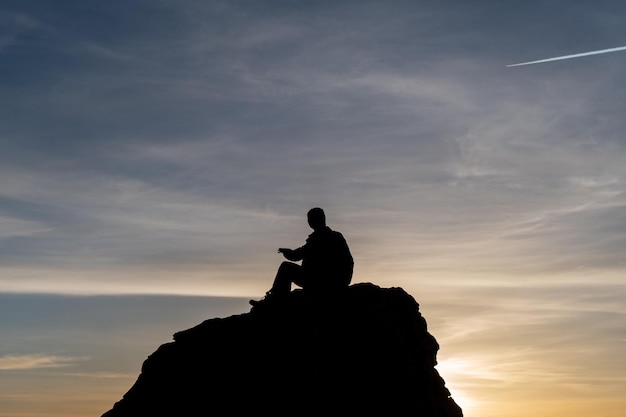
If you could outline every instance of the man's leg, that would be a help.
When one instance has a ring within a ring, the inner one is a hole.
[[[294,282],[299,283],[302,273],[302,268],[300,265],[286,261],[281,263],[278,270],[271,289],[270,291],[270,295],[275,296],[283,296],[289,294],[291,290],[291,283]]]
[[[302,285],[303,278],[302,268],[300,265],[286,261],[281,263],[278,270],[271,289],[266,294],[265,298],[259,301],[255,300],[250,300],[251,306],[256,306],[267,300],[285,297],[291,292],[291,283],[294,282],[298,285]]]

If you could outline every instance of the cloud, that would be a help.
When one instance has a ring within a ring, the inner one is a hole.
[[[9,237],[24,236],[30,236],[49,231],[50,229],[42,226],[40,222],[26,221],[18,219],[5,217],[0,217],[0,239],[5,239]]]
[[[502,6],[468,20],[466,7],[402,7],[374,4],[324,4],[305,9],[261,3],[251,12],[237,4],[189,3],[184,8],[164,1],[148,11],[155,18],[137,26],[120,17],[118,31],[90,31],[76,43],[62,36],[54,37],[55,64],[41,67],[52,88],[28,87],[5,103],[17,115],[28,114],[32,124],[19,117],[6,117],[2,159],[4,223],[19,236],[4,236],[2,258],[6,266],[96,268],[176,265],[191,268],[240,268],[261,261],[262,241],[298,240],[308,232],[297,216],[312,205],[324,205],[352,235],[363,265],[383,265],[394,271],[420,271],[559,272],[578,266],[620,268],[616,248],[623,239],[620,190],[625,176],[619,141],[624,119],[614,115],[620,105],[604,94],[614,80],[585,73],[559,74],[500,71],[503,42],[493,43],[494,14],[509,16]],[[186,22],[175,31],[154,23],[166,18],[169,23]],[[527,17],[536,15],[532,9],[520,7],[514,13]],[[463,24],[458,31],[443,30],[450,23]],[[58,33],[70,34],[67,28],[58,27]]]
[[[116,379],[131,380],[137,376],[133,373],[126,373],[104,372],[93,372],[91,373],[69,373],[63,374],[70,377],[75,377],[97,379],[105,379],[103,380],[112,379]]]
[[[24,370],[66,367],[85,360],[85,358],[68,357],[62,356],[38,354],[31,355],[8,355],[0,356],[0,371],[19,370]]]
[[[0,36],[0,54],[6,49],[14,45],[22,34],[35,30],[41,26],[39,22],[34,18],[26,14],[20,13],[16,13],[0,10],[0,26],[2,26],[3,32]]]

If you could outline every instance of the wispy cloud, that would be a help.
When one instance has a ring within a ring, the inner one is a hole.
[[[85,360],[85,358],[69,357],[52,355],[38,354],[32,355],[8,355],[0,356],[0,371],[19,370],[26,370],[48,368],[57,368],[66,367]]]
[[[65,2],[63,7],[42,7],[43,2],[14,2],[0,11],[3,98],[0,109],[0,291],[66,294],[199,294],[233,298],[194,303],[185,298],[173,303],[132,299],[124,310],[119,302],[59,298],[47,308],[40,298],[15,298],[17,304],[3,303],[0,319],[32,348],[26,328],[57,341],[53,349],[43,345],[37,352],[51,352],[80,332],[85,357],[100,349],[101,362],[60,355],[14,353],[0,357],[1,371],[55,368],[72,383],[99,385],[132,381],[136,365],[172,331],[213,313],[218,305],[231,315],[247,305],[247,297],[264,294],[281,259],[275,247],[300,245],[310,231],[304,214],[313,204],[326,208],[330,225],[346,234],[356,261],[355,280],[402,287],[415,296],[441,346],[440,369],[453,388],[473,399],[477,415],[501,415],[502,403],[522,417],[533,400],[558,391],[560,407],[587,391],[593,400],[607,390],[615,398],[624,398],[624,249],[626,245],[624,133],[623,55],[578,61],[563,72],[542,64],[523,72],[504,67],[513,54],[550,56],[548,50],[592,50],[594,45],[617,45],[623,35],[624,7],[616,2],[573,2],[565,12],[559,2],[519,2],[514,8],[502,1],[390,2],[253,2],[166,1],[133,3]],[[28,390],[10,382],[17,396]],[[579,411],[554,415],[595,415]],[[112,368],[108,361],[126,360]]]
[[[4,49],[15,44],[19,36],[23,34],[36,29],[42,25],[34,18],[26,14],[20,13],[8,12],[0,9],[0,24],[2,27],[2,32],[0,35],[0,53],[2,53]]]
[[[104,372],[94,372],[92,373],[64,373],[65,376],[95,379],[105,379],[103,380],[112,379],[118,379],[131,380],[137,376],[135,373],[126,373]]]

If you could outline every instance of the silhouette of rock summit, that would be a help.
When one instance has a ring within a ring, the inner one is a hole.
[[[297,289],[279,303],[265,303],[244,314],[207,320],[192,328],[174,334],[174,341],[162,345],[146,359],[136,383],[103,417],[183,416],[240,415],[259,413],[276,416],[340,415],[362,415],[440,417],[462,417],[462,410],[454,401],[435,367],[439,344],[428,331],[417,302],[401,288],[382,288],[370,283],[358,283],[331,297],[307,294]]]

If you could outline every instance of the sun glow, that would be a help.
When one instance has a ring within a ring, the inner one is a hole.
[[[437,369],[440,374],[446,383],[446,386],[449,390],[453,399],[461,408],[465,416],[470,416],[475,409],[477,408],[478,402],[462,388],[463,383],[462,381],[466,379],[467,375],[473,373],[471,363],[468,361],[456,359],[449,359],[438,362]]]

